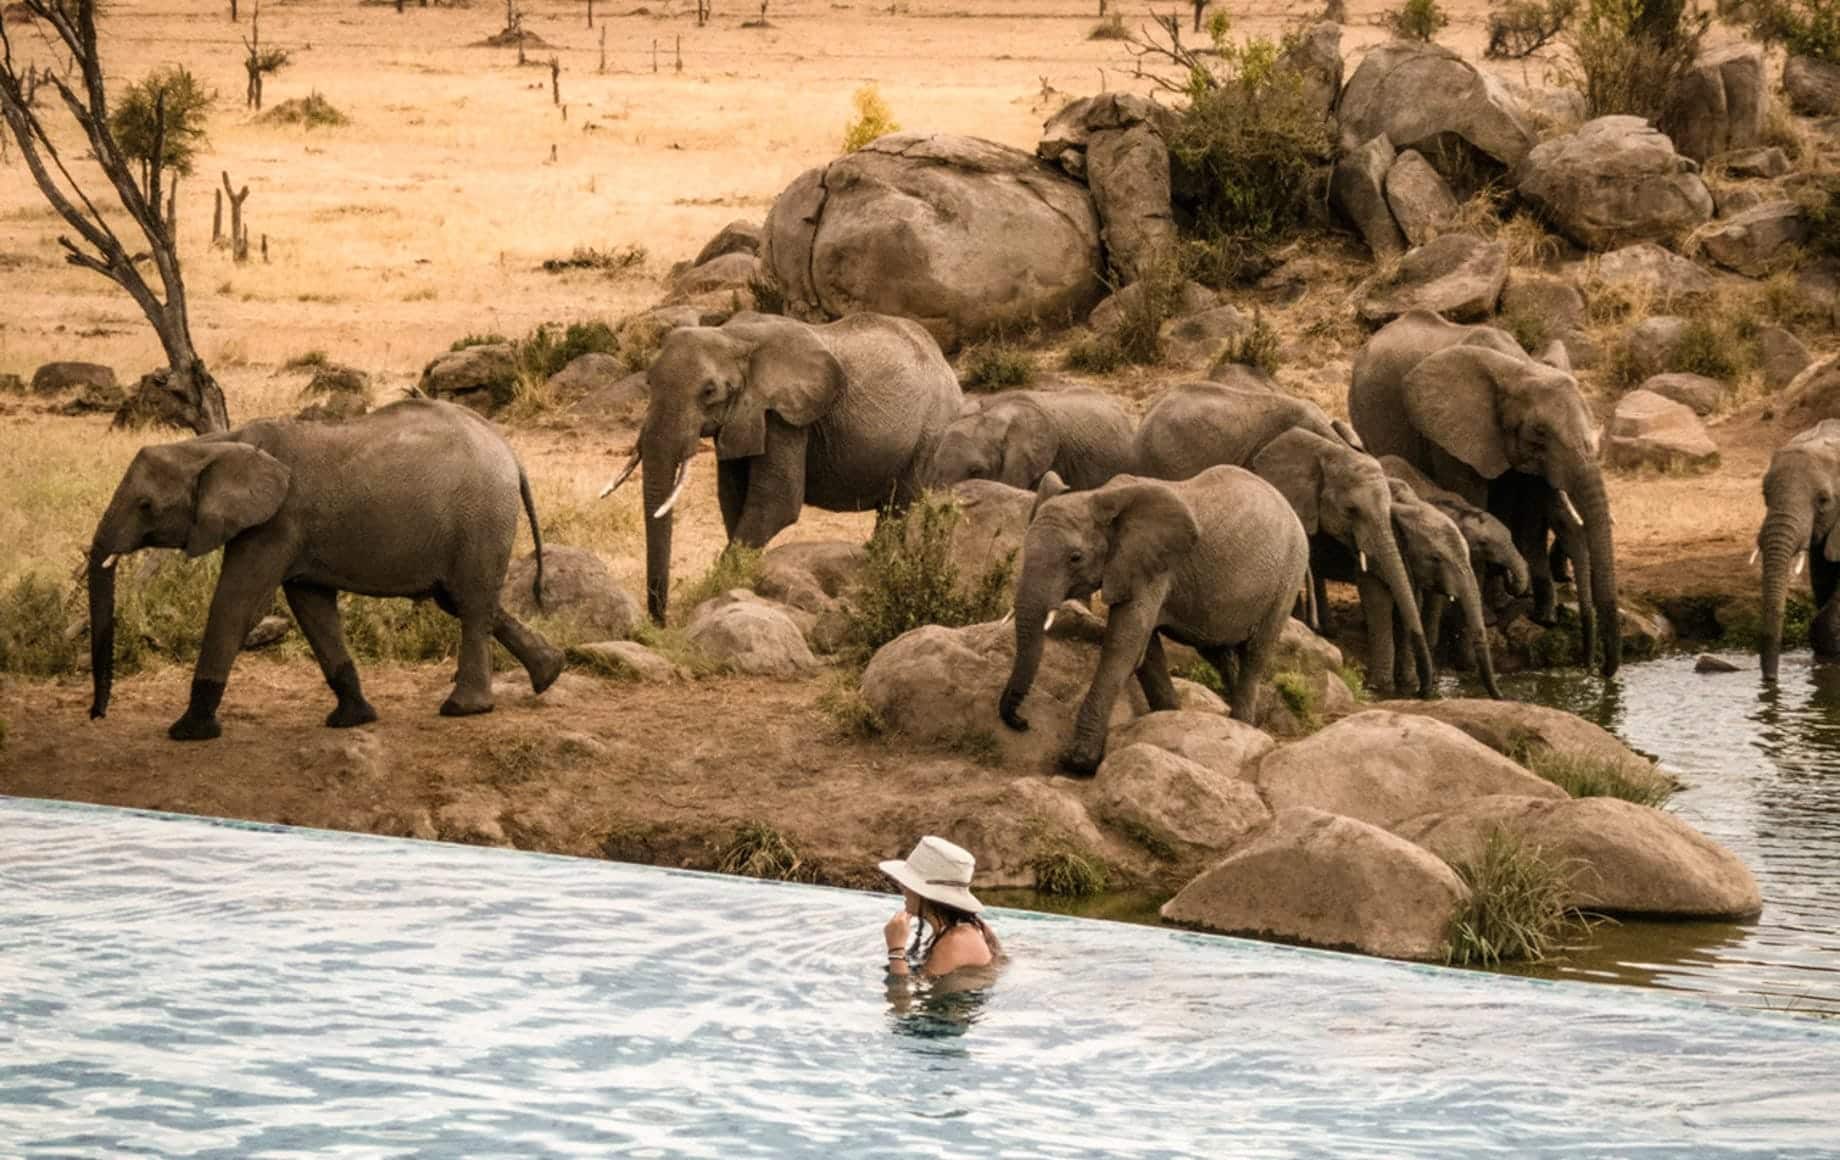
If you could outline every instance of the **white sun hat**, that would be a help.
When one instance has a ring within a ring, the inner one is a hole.
[[[953,843],[935,836],[926,836],[919,841],[906,860],[883,861],[879,864],[881,871],[897,883],[925,899],[971,913],[980,912],[984,905],[968,890],[975,871],[975,858],[967,851]]]

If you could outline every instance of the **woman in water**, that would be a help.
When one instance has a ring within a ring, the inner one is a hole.
[[[923,837],[906,859],[882,862],[879,869],[903,889],[904,906],[884,927],[889,973],[902,978],[910,973],[910,960],[925,977],[938,978],[961,968],[991,965],[1002,953],[996,935],[978,915],[983,906],[969,889],[975,869],[975,858],[961,847],[936,836]],[[931,937],[923,942],[923,932],[930,927]]]

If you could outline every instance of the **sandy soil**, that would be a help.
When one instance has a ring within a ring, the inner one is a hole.
[[[295,62],[266,85],[269,106],[318,91],[352,119],[347,127],[312,131],[261,124],[242,109],[241,35],[218,2],[151,0],[113,5],[105,25],[111,77],[132,78],[159,64],[185,63],[220,93],[206,152],[180,194],[181,237],[196,336],[238,420],[290,410],[305,376],[279,368],[310,349],[373,372],[388,395],[459,335],[490,332],[521,336],[541,321],[618,316],[658,300],[663,272],[736,217],[758,221],[790,178],[836,153],[855,88],[874,80],[903,127],[975,134],[1032,149],[1043,119],[1065,100],[1100,86],[1144,88],[1117,43],[1086,40],[1097,6],[1056,0],[1002,0],[969,10],[944,0],[881,4],[772,0],[767,30],[739,28],[755,7],[721,6],[707,29],[673,0],[596,16],[606,35],[607,67],[580,3],[528,3],[529,27],[551,44],[520,69],[511,50],[467,47],[503,25],[502,5],[407,10],[330,0],[263,5],[263,41],[292,49]],[[213,746],[174,746],[163,729],[183,704],[186,673],[173,669],[123,680],[106,723],[87,722],[81,683],[0,680],[0,791],[362,829],[509,842],[562,851],[708,864],[710,848],[740,819],[761,819],[810,838],[833,879],[899,849],[928,824],[928,802],[966,801],[966,784],[1000,786],[1000,776],[961,761],[836,740],[815,705],[823,680],[789,684],[727,678],[662,688],[585,682],[560,710],[507,701],[492,717],[453,723],[433,715],[448,676],[445,666],[368,670],[382,774],[355,772],[345,737],[320,728],[326,695],[311,662],[243,658],[226,704],[227,738]],[[1756,481],[1782,433],[1746,414],[1713,426],[1726,463],[1711,477],[1618,478],[1612,488],[1625,590],[1658,594],[1749,589],[1744,561],[1761,508]],[[109,362],[128,382],[160,358],[152,334],[126,297],[94,275],[62,265],[55,221],[17,163],[0,167],[0,370],[26,376],[51,358]],[[29,570],[67,574],[139,437],[105,432],[102,420],[54,417],[34,403],[0,398],[0,582]],[[560,422],[512,433],[534,480],[549,541],[594,546],[635,593],[643,570],[637,495],[591,499],[633,440],[632,428]],[[1285,384],[1338,409],[1354,334],[1340,306],[1360,271],[1351,264],[1292,313],[1274,316],[1293,341]],[[211,189],[223,172],[251,189],[246,215],[270,256],[240,266],[210,244]],[[722,541],[712,486],[700,486],[679,506],[675,574],[694,579]],[[582,246],[645,246],[648,267],[637,275],[543,274],[539,263]],[[866,536],[869,518],[808,512],[787,540]],[[1464,0],[1442,40],[1474,56],[1483,45],[1486,5]],[[1274,32],[1312,7],[1231,6],[1241,31]],[[1348,67],[1381,35],[1370,19],[1388,4],[1349,4]],[[1109,385],[1139,407],[1165,380],[1141,373]],[[562,109],[550,100],[549,53],[560,59]],[[715,733],[708,722],[734,717],[761,727]],[[1513,68],[1536,82],[1543,64]]]

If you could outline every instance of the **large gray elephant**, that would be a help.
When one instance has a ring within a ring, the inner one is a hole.
[[[177,741],[215,738],[222,732],[216,714],[235,658],[248,632],[280,587],[338,702],[325,724],[343,728],[375,720],[343,638],[337,593],[430,598],[460,621],[462,637],[456,686],[440,711],[451,716],[488,712],[493,706],[490,647],[495,637],[522,663],[539,693],[563,670],[562,654],[500,607],[499,598],[515,536],[520,497],[537,546],[536,594],[541,602],[542,543],[527,481],[515,454],[491,424],[462,406],[411,398],[342,424],[266,420],[182,442],[144,447],[130,465],[96,528],[88,558],[94,694],[91,717],[105,716],[110,698],[114,655],[114,580],[118,557],[147,547],[180,548],[193,558],[224,548],[221,576],[213,598],[186,711],[168,730]]]
[[[1405,483],[1419,500],[1435,508],[1454,523],[1468,546],[1471,568],[1479,582],[1486,583],[1491,576],[1498,576],[1508,595],[1523,596],[1529,591],[1530,577],[1527,562],[1516,548],[1510,531],[1499,519],[1455,493],[1440,487],[1416,468],[1398,456],[1380,456],[1380,462],[1389,478]]]
[[[1435,506],[1418,498],[1407,484],[1392,479],[1395,532],[1418,598],[1418,607],[1430,647],[1435,657],[1446,611],[1453,604],[1461,614],[1463,652],[1472,657],[1482,685],[1490,698],[1502,699],[1492,660],[1478,575],[1472,567],[1470,546],[1455,521]],[[1404,648],[1395,649],[1395,685],[1401,684],[1408,661]]]
[[[1133,428],[1130,418],[1114,398],[1095,389],[1073,388],[1054,391],[1024,390],[1001,393],[984,400],[968,400],[965,411],[946,428],[933,453],[927,477],[928,486],[944,489],[969,479],[986,479],[1033,491],[1050,470],[1076,491],[1094,488],[1131,469]]]
[[[1390,686],[1393,670],[1392,623],[1396,613],[1405,623],[1409,644],[1418,659],[1419,693],[1429,695],[1434,674],[1411,583],[1394,536],[1389,485],[1377,461],[1350,442],[1351,433],[1312,403],[1283,394],[1194,382],[1173,388],[1155,403],[1139,426],[1135,446],[1139,472],[1159,479],[1185,479],[1216,463],[1246,467],[1275,485],[1293,506],[1311,540],[1313,559],[1339,543],[1353,559],[1369,637],[1368,676],[1378,689]]]
[[[673,508],[686,484],[690,462],[704,436],[715,437],[718,498],[729,542],[759,548],[797,520],[805,503],[830,511],[862,511],[905,506],[923,487],[922,471],[939,436],[961,410],[963,397],[956,377],[931,335],[911,320],[862,313],[822,326],[747,312],[718,327],[685,327],[669,333],[648,372],[649,404],[634,454],[602,496],[617,488],[643,463],[649,612],[661,624],[668,612]]]
[[[1620,665],[1621,651],[1611,513],[1597,454],[1596,427],[1571,374],[1530,358],[1507,333],[1491,327],[1453,325],[1428,312],[1415,309],[1376,332],[1355,360],[1349,399],[1352,424],[1374,455],[1399,455],[1443,486],[1499,517],[1513,532],[1517,547],[1531,569],[1537,619],[1551,622],[1555,599],[1547,537],[1558,536],[1577,573],[1585,663],[1595,650],[1596,622],[1605,625],[1601,672],[1612,676]]]
[[[1039,667],[1048,616],[1063,600],[1101,594],[1107,606],[1107,625],[1097,672],[1076,717],[1074,734],[1059,760],[1072,772],[1091,773],[1103,758],[1107,721],[1126,678],[1134,672],[1153,710],[1177,707],[1161,641],[1162,635],[1195,648],[1231,683],[1232,716],[1248,723],[1256,717],[1259,682],[1304,581],[1309,551],[1303,529],[1284,498],[1269,484],[1243,469],[1222,466],[1175,484],[1123,475],[1096,490],[1068,494],[1052,473],[1045,480],[1025,539],[1016,605],[1017,644],[1014,665],[998,706],[1000,718],[1012,729],[1028,729],[1020,710]]]
[[[1840,505],[1840,420],[1828,419],[1800,433],[1775,452],[1762,484],[1767,513],[1758,533],[1758,548],[1762,561],[1762,614],[1761,668],[1766,682],[1778,678],[1784,608],[1789,580],[1800,573],[1806,559],[1816,610],[1810,639],[1817,659],[1840,659]]]

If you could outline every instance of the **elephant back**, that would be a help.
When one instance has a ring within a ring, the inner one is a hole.
[[[1454,324],[1427,310],[1412,310],[1378,330],[1359,351],[1353,364],[1348,402],[1351,423],[1370,453],[1376,456],[1398,456],[1424,472],[1433,468],[1430,444],[1415,432],[1405,409],[1404,384],[1407,377],[1426,357],[1455,345],[1471,343],[1523,358],[1529,357],[1509,334],[1491,326]]]
[[[1201,381],[1172,387],[1152,406],[1139,427],[1133,446],[1138,471],[1151,477],[1175,480],[1188,479],[1215,465],[1248,466],[1268,442],[1298,427],[1328,439],[1339,439],[1327,414],[1308,401],[1266,391],[1246,390]]]
[[[868,507],[888,502],[892,488],[905,496],[917,468],[945,428],[960,414],[964,398],[955,373],[928,331],[910,320],[864,313],[813,329],[843,368],[847,387],[838,403],[817,422],[808,451],[807,499],[824,504],[833,481],[847,491],[872,490],[877,494]]]

